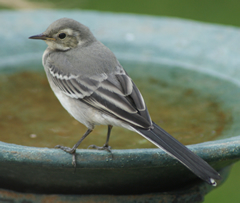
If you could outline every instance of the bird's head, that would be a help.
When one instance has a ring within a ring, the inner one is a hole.
[[[43,40],[48,44],[49,48],[53,50],[66,51],[79,45],[86,45],[96,40],[95,38],[89,29],[89,28],[78,22],[72,19],[66,18],[62,18],[54,22],[48,27],[46,31],[41,34],[29,37],[29,39],[39,39]]]

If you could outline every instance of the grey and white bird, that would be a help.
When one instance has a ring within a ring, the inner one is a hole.
[[[48,47],[43,54],[42,61],[50,86],[64,108],[77,120],[83,124],[88,128],[86,132],[78,142],[71,148],[58,145],[56,147],[61,149],[73,155],[73,164],[76,165],[75,154],[76,149],[85,137],[93,131],[95,125],[108,125],[108,131],[106,143],[101,147],[93,146],[93,147],[110,151],[108,143],[112,126],[119,126],[136,132],[160,148],[164,150],[183,164],[201,179],[214,186],[216,185],[215,180],[221,179],[220,175],[206,162],[195,154],[152,121],[143,98],[140,92],[132,80],[123,68],[113,53],[104,45],[95,38],[89,28],[74,20],[66,18],[62,18],[54,22],[41,34],[29,37],[31,39],[39,39],[43,40],[47,43]]]

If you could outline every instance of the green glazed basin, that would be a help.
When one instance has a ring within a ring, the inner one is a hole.
[[[172,84],[178,87],[194,90],[214,100],[221,106],[221,110],[229,115],[227,124],[222,127],[221,135],[206,142],[187,146],[222,174],[223,179],[218,181],[218,185],[222,184],[227,177],[231,165],[240,159],[240,70],[240,49],[238,43],[240,39],[240,30],[232,27],[213,25],[171,18],[105,13],[78,11],[65,11],[37,10],[35,11],[4,11],[0,13],[0,22],[1,26],[0,73],[5,74],[31,70],[41,66],[41,56],[46,47],[44,43],[26,39],[31,35],[38,34],[44,31],[51,22],[62,17],[72,18],[90,27],[96,37],[112,50],[130,75],[135,79],[144,80],[149,77],[155,82],[155,89],[162,88],[163,84]],[[105,151],[82,149],[77,149],[77,166],[75,170],[71,163],[71,155],[56,149],[32,147],[0,142],[0,200],[13,200],[18,203],[27,200],[31,202],[43,202],[50,199],[54,202],[154,202],[201,202],[205,194],[214,188],[204,183],[177,161],[159,149],[128,149],[112,150],[113,156]]]

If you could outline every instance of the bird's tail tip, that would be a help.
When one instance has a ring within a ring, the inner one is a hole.
[[[161,148],[166,151],[171,155],[178,160],[188,168],[196,175],[200,178],[205,181],[210,185],[214,186],[218,186],[215,180],[220,180],[221,178],[220,174],[214,169],[205,161],[201,158],[199,157],[178,141],[160,127],[154,123],[153,124],[154,128],[150,130],[146,130],[138,128],[135,128],[138,133],[147,139],[160,148]]]
[[[211,178],[209,179],[210,185],[215,186],[217,186],[217,182],[215,181],[217,180],[221,180],[223,178],[219,175],[221,174],[218,174],[218,177],[214,179],[215,178]],[[215,180],[215,179],[216,179],[216,180]]]
[[[215,180],[211,178],[210,179],[210,184],[215,187],[217,186],[217,184]]]

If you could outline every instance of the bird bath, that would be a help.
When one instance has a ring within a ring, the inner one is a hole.
[[[58,18],[67,17],[77,20],[90,27],[96,37],[112,50],[142,92],[154,121],[182,142],[189,145],[191,149],[222,174],[223,179],[218,181],[218,185],[222,184],[227,177],[231,165],[240,159],[240,128],[239,124],[240,118],[240,80],[238,68],[240,64],[239,58],[240,50],[236,44],[240,39],[239,29],[230,27],[205,24],[169,18],[76,11],[53,11],[40,10],[23,12],[9,11],[0,13],[1,29],[2,48],[0,52],[0,80],[1,122],[0,151],[0,200],[14,200],[18,202],[25,200],[39,202],[48,199],[57,202],[78,202],[80,197],[81,202],[101,201],[116,202],[150,201],[155,202],[201,202],[204,196],[213,188],[200,180],[181,164],[161,150],[155,148],[148,142],[137,135],[121,129],[113,129],[113,134],[110,140],[110,144],[113,148],[113,156],[105,151],[87,150],[87,146],[91,144],[101,145],[105,142],[106,128],[97,128],[81,147],[86,149],[77,149],[77,167],[75,171],[71,163],[71,156],[59,150],[51,148],[58,144],[72,146],[80,137],[86,128],[81,126],[69,116],[58,103],[49,89],[41,64],[41,56],[46,47],[42,42],[31,41],[26,38],[32,35],[44,31],[49,24]]]

